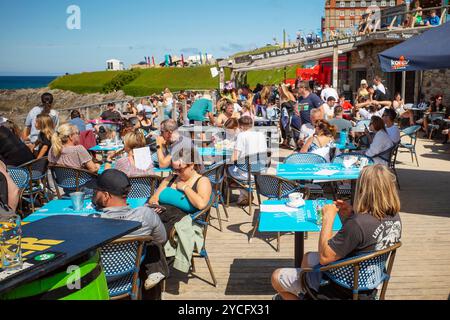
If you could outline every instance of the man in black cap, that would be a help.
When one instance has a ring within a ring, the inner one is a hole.
[[[112,169],[106,171],[96,179],[90,181],[86,187],[95,191],[92,200],[93,203],[101,213],[100,217],[106,219],[124,220],[141,222],[142,225],[140,229],[127,236],[152,236],[153,242],[147,246],[147,253],[143,264],[146,268],[141,268],[140,276],[147,290],[151,289],[163,279],[169,275],[169,271],[165,257],[163,247],[167,241],[167,234],[159,216],[154,210],[146,206],[133,209],[127,205],[127,197],[131,189],[131,185],[128,177],[123,172]],[[147,292],[143,292],[144,297]]]

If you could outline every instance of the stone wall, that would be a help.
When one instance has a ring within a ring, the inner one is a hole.
[[[443,94],[443,102],[445,106],[450,106],[450,68],[445,70],[439,70],[423,71],[423,78],[422,91],[425,95],[428,100],[433,96],[439,94]]]

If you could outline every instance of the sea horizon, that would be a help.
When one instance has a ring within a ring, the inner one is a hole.
[[[49,84],[59,76],[0,76],[0,90],[8,90],[31,89],[35,89],[48,87]]]

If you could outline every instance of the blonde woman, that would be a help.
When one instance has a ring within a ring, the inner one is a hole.
[[[269,86],[264,86],[261,92],[256,93],[253,99],[253,103],[256,107],[256,115],[262,115],[263,118],[266,118],[266,109],[269,102],[270,95],[271,91]]]
[[[367,80],[363,79],[361,82],[360,89],[359,87],[358,92],[356,100],[359,101],[361,97],[362,98],[369,98],[370,96],[368,89],[368,84]]]
[[[62,124],[52,136],[52,146],[50,149],[48,157],[50,163],[73,168],[85,169],[93,173],[97,173],[100,167],[99,165],[94,163],[92,157],[84,147],[80,143],[80,133],[77,127],[71,124]]]
[[[54,124],[52,118],[48,115],[42,114],[37,116],[36,121],[36,129],[40,131],[39,134],[38,139],[35,146],[35,153],[36,159],[40,159],[43,157],[47,156],[49,151],[51,147],[51,140],[54,133]]]
[[[136,167],[134,155],[133,150],[146,147],[146,139],[143,133],[139,130],[135,130],[134,132],[131,132],[125,135],[124,140],[124,151],[128,154],[116,161],[115,169],[123,172],[129,177],[136,177],[154,175],[153,167],[153,163],[150,158],[147,169],[143,170]],[[111,169],[112,160],[111,156],[108,156],[106,165],[104,169]]]
[[[394,174],[386,167],[381,164],[364,168],[357,183],[354,207],[342,201],[338,201],[334,204],[325,206],[323,210],[323,223],[319,241],[319,252],[305,254],[303,261],[302,268],[311,268],[316,267],[320,264],[325,266],[337,261],[376,251],[385,250],[401,241],[402,225],[399,213],[401,208],[400,200]],[[272,285],[278,292],[276,299],[287,300],[299,300],[299,295],[305,290],[298,279],[302,269],[279,269],[272,274]],[[331,299],[351,299],[353,291],[344,289],[336,291],[336,285],[325,275],[321,273],[311,273],[306,282],[309,288]],[[333,237],[332,227],[338,213],[343,224],[342,229]],[[376,294],[376,289],[370,291],[360,292],[369,298]]]

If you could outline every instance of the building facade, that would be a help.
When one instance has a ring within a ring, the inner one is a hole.
[[[356,29],[363,15],[367,13],[370,7],[378,7],[382,10],[389,7],[394,7],[403,3],[405,0],[367,0],[369,1],[361,0],[326,0],[325,7],[325,16],[322,25],[323,33],[332,32],[346,33],[348,31]]]

